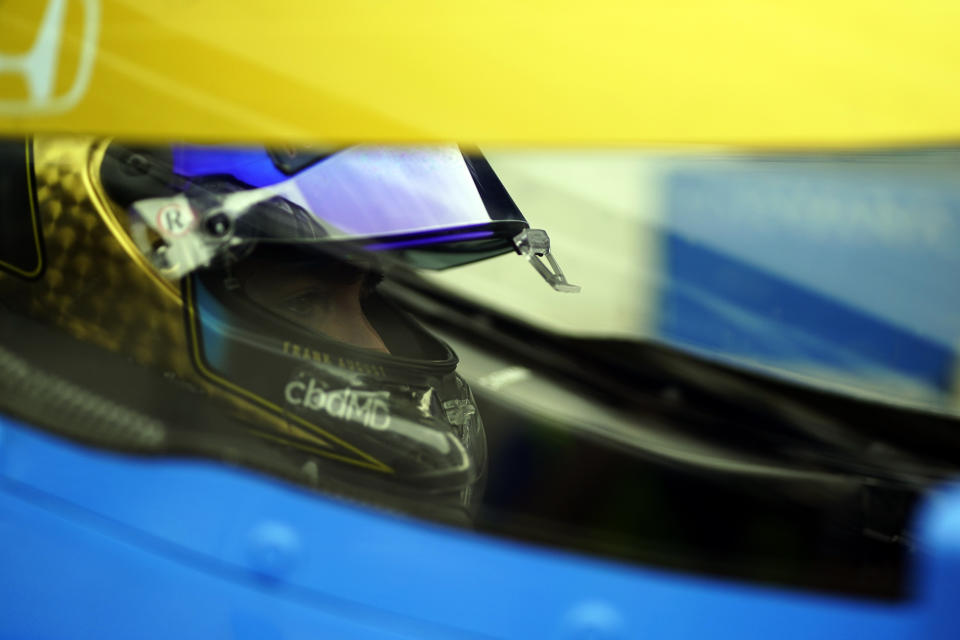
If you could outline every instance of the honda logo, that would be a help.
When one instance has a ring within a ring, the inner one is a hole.
[[[74,75],[67,90],[59,94],[56,91],[63,53],[64,28],[67,0],[48,0],[29,50],[19,54],[0,53],[0,74],[12,73],[21,75],[25,81],[28,97],[12,99],[0,93],[0,115],[44,115],[67,111],[77,104],[86,91],[92,71],[99,29],[99,0],[82,0],[83,10],[82,32],[78,41],[71,36],[67,41],[71,43],[76,42],[78,58]]]

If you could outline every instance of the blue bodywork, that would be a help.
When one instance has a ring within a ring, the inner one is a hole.
[[[910,596],[902,602],[871,601],[762,587],[614,563],[443,527],[339,501],[245,470],[211,462],[127,456],[90,449],[44,433],[7,418],[0,418],[0,638],[468,638],[827,638],[956,638],[955,603],[960,602],[960,487],[933,493],[914,524],[918,552],[912,558]]]

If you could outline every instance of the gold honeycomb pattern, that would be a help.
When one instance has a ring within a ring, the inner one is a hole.
[[[179,301],[162,288],[134,261],[105,223],[92,198],[88,166],[93,146],[91,140],[80,138],[36,139],[34,143],[35,185],[39,219],[46,256],[46,271],[40,279],[29,283],[7,275],[0,277],[0,293],[11,305],[37,319],[63,328],[77,338],[132,356],[138,363],[185,375],[191,371]]]

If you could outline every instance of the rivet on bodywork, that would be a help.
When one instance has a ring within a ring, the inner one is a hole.
[[[254,526],[247,537],[246,558],[249,568],[261,577],[271,580],[278,580],[288,576],[297,564],[302,552],[300,537],[291,526],[275,521],[264,521]]]
[[[611,605],[602,601],[592,600],[579,603],[570,609],[569,613],[564,618],[559,637],[565,640],[619,640],[624,638],[624,622],[620,613]]]

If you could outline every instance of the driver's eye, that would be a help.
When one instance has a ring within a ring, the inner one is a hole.
[[[282,303],[283,310],[299,316],[308,317],[312,315],[319,309],[325,309],[329,304],[328,296],[324,292],[312,290],[311,291],[303,292],[289,298]]]

